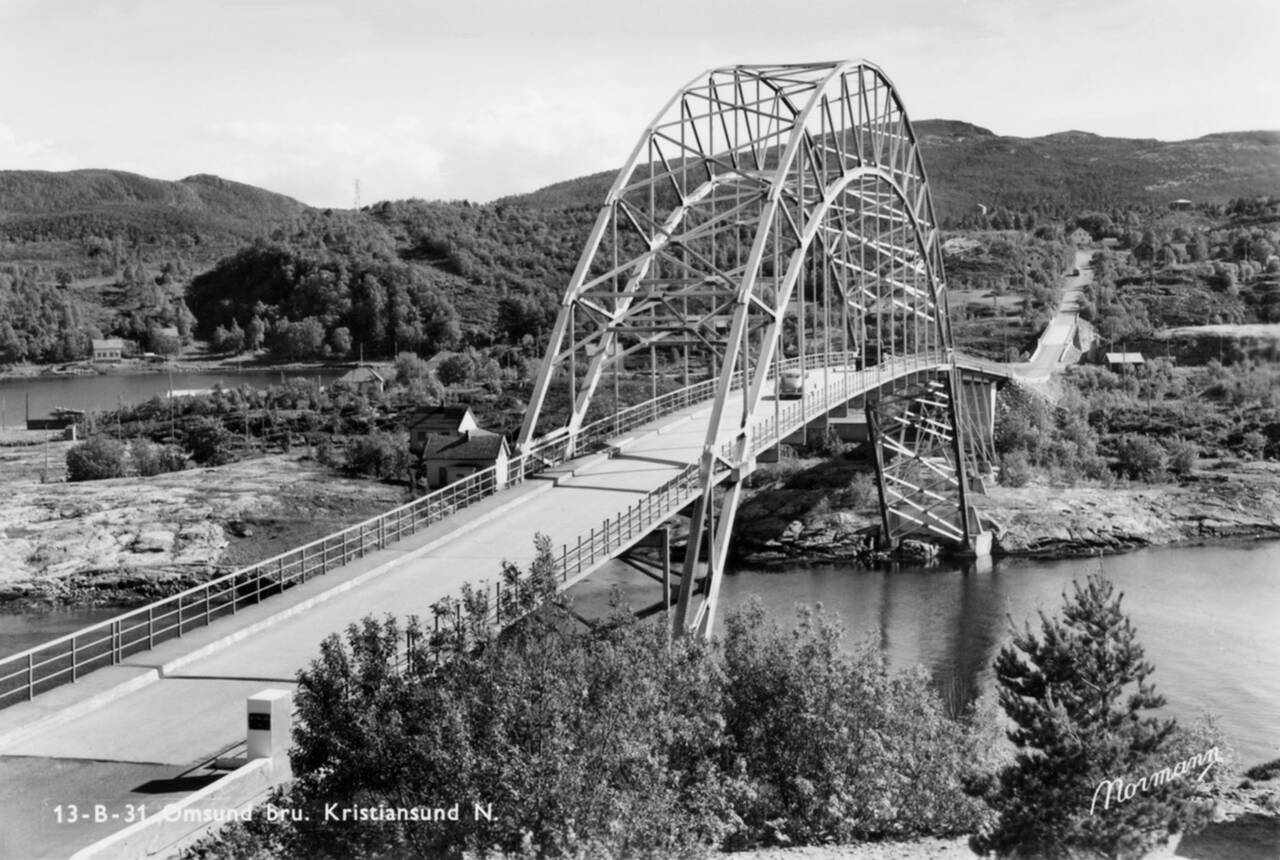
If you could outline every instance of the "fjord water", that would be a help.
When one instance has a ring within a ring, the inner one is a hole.
[[[1210,711],[1246,766],[1280,757],[1280,542],[1243,545],[1150,549],[1102,559],[1103,572],[1123,595],[1122,604],[1155,671],[1150,679],[1168,700],[1166,711],[1182,720],[1193,720]],[[1098,558],[1053,561],[1005,560],[982,568],[865,570],[826,566],[793,567],[779,571],[740,570],[726,580],[722,593],[725,612],[758,594],[775,617],[794,617],[794,605],[819,603],[840,615],[851,644],[869,637],[885,651],[892,666],[923,665],[942,688],[958,688],[967,698],[993,686],[992,660],[1009,638],[1009,621],[1039,630],[1038,611],[1057,615],[1073,580],[1081,581],[1100,568]]]
[[[1156,668],[1150,679],[1168,700],[1165,713],[1192,722],[1209,711],[1246,766],[1280,757],[1280,541],[1247,544],[1151,549],[1097,559],[1042,561],[1007,559],[979,566],[873,569],[834,564],[735,569],[724,580],[717,623],[754,595],[763,602],[770,617],[793,624],[798,604],[839,614],[850,649],[868,638],[884,651],[892,668],[922,665],[948,696],[967,701],[994,686],[992,663],[998,650],[1009,641],[1009,622],[1039,629],[1038,611],[1057,615],[1073,580],[1081,581],[1100,568],[1115,585],[1148,659]],[[617,585],[634,607],[648,604],[656,592],[626,568],[606,571],[588,588],[579,588],[578,609],[589,616],[605,610],[611,585]]]
[[[3,418],[0,425],[22,426],[29,398],[30,418],[46,418],[54,407],[90,411],[113,409],[120,404],[136,404],[165,393],[172,387],[178,390],[207,389],[219,384],[226,388],[237,388],[243,384],[258,388],[281,383],[286,378],[320,379],[326,382],[346,372],[340,369],[260,370],[172,374],[161,372],[124,375],[102,375],[0,379],[0,397],[3,401]]]
[[[1166,712],[1182,720],[1195,720],[1210,711],[1245,766],[1280,757],[1280,541],[1253,544],[1153,549],[1106,557],[1101,563],[1104,573],[1124,595],[1122,603],[1155,670],[1151,679],[1168,701]],[[1009,638],[1009,621],[1038,629],[1038,610],[1053,616],[1061,609],[1063,592],[1099,569],[1099,559],[1044,561],[1008,559],[984,566],[870,569],[833,564],[733,570],[723,584],[720,617],[757,595],[771,617],[788,624],[796,618],[796,605],[815,606],[840,615],[850,648],[869,638],[883,650],[893,668],[922,664],[941,687],[966,700],[993,686],[992,660]],[[99,608],[0,615],[0,656],[14,653],[110,615],[113,611]],[[588,616],[604,614],[614,585],[638,608],[655,598],[651,582],[618,563],[575,589],[576,608]]]

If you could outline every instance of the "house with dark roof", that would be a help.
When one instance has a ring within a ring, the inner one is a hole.
[[[452,406],[417,407],[405,417],[405,428],[410,437],[410,452],[421,455],[429,436],[460,436],[468,431],[479,430],[479,425],[469,407],[456,405]]]
[[[421,451],[421,461],[429,489],[437,489],[466,477],[480,470],[495,466],[496,482],[500,485],[506,483],[509,452],[504,436],[478,428],[465,430],[460,434],[429,434]]]
[[[362,365],[355,368],[338,378],[335,382],[344,384],[362,393],[368,393],[375,392],[380,393],[384,390],[385,379],[371,367]]]

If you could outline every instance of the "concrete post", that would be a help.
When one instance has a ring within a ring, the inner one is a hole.
[[[290,690],[268,689],[249,697],[247,701],[247,755],[249,759],[282,757],[287,751],[290,743],[291,729],[291,704],[292,694]]]

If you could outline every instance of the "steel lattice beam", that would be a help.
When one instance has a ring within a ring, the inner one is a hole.
[[[643,134],[606,196],[564,298],[519,439],[521,448],[550,432],[571,438],[584,423],[605,373],[617,374],[646,352],[655,366],[657,348],[680,350],[685,368],[698,363],[719,380],[701,461],[702,494],[696,502],[676,615],[678,627],[709,634],[741,485],[731,480],[719,494],[713,488],[726,467],[744,475],[751,467],[750,417],[783,353],[853,352],[865,368],[894,356],[951,355],[952,345],[938,230],[922,159],[904,107],[888,78],[871,63],[851,61],[805,65],[739,66],[708,70],[677,91]],[[969,539],[962,432],[953,376],[945,373],[939,386],[914,378],[876,400],[873,417],[887,538],[923,529],[962,543]],[[540,427],[547,395],[554,386],[566,388],[572,409],[562,427]],[[692,583],[704,581],[702,602],[695,608]],[[733,393],[734,378],[747,383]]]

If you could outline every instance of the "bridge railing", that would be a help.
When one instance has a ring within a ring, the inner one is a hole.
[[[89,672],[112,665],[211,623],[383,548],[558,463],[568,456],[570,436],[542,439],[503,466],[489,467],[383,514],[275,556],[0,660],[0,709],[75,680]],[[573,455],[582,455],[600,447],[607,440],[712,397],[718,380],[710,379],[668,393],[585,425],[573,438]],[[835,355],[809,355],[803,360],[806,367],[820,366],[836,359]],[[799,358],[779,363],[782,369],[799,366]],[[734,380],[733,388],[741,387],[741,378]]]
[[[613,517],[562,545],[553,560],[562,583],[574,580],[617,555],[695,499],[701,490],[700,464],[694,463]],[[833,406],[882,383],[885,377],[895,377],[915,371],[935,370],[944,359],[941,353],[894,359],[881,367],[852,373],[840,372],[825,385],[808,389],[803,397],[779,405],[775,413],[751,424],[752,449],[757,452],[778,442]],[[483,604],[489,623],[497,624],[502,585],[490,580],[473,593]],[[802,364],[807,370],[827,367],[848,368],[853,366],[854,356],[850,353],[834,353],[830,355],[808,356]],[[727,460],[733,458],[733,440],[722,442],[718,453]],[[783,370],[802,365],[798,358],[780,364]],[[626,426],[626,420],[615,426]]]

